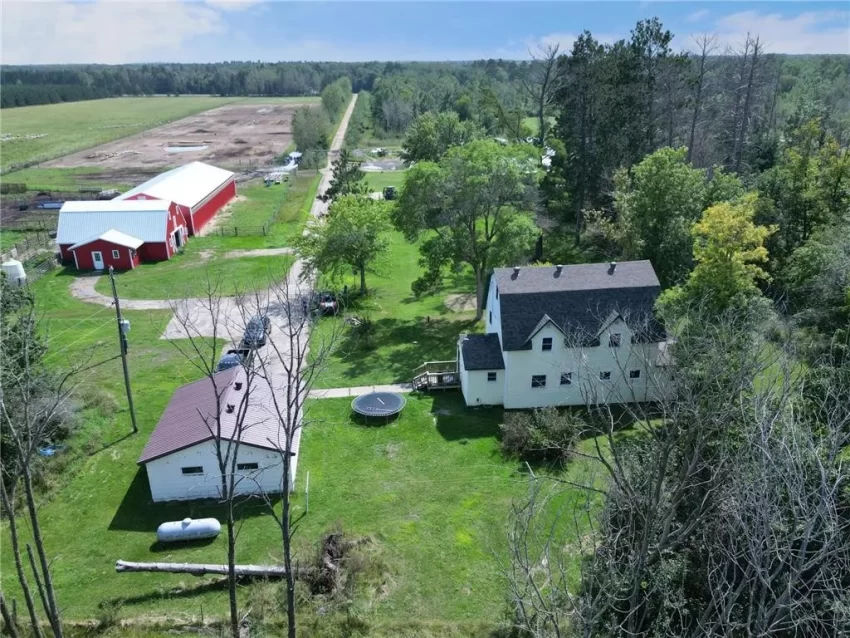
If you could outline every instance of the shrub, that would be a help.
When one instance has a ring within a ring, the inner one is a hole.
[[[574,413],[567,411],[560,411],[552,406],[531,411],[505,412],[504,422],[500,427],[502,435],[501,441],[503,452],[509,456],[516,457],[526,461],[563,464],[568,460],[571,451],[585,425],[584,421]]]

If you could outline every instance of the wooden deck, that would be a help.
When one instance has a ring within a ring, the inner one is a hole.
[[[460,381],[457,360],[451,361],[439,361],[427,362],[418,367],[414,372],[414,376],[411,383],[414,391],[425,391],[436,390],[455,389],[460,387]]]

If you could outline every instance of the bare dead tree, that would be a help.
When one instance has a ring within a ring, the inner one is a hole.
[[[1,613],[7,631],[12,638],[17,638],[18,634],[17,627],[12,616],[9,611],[7,606],[5,597],[2,591],[0,591],[0,615]]]
[[[703,103],[703,98],[709,76],[709,59],[717,49],[717,34],[695,36],[694,41],[698,48],[698,54],[697,71],[693,81],[693,110],[688,141],[688,151],[687,159],[690,163],[693,157],[696,132],[700,117]]]
[[[750,56],[749,69],[744,93],[744,97],[738,133],[735,138],[735,145],[733,151],[735,172],[740,173],[744,154],[747,143],[747,135],[756,88],[757,70],[761,61],[760,56],[762,52],[762,47],[759,37],[752,38],[748,35],[747,45],[751,52]]]
[[[243,306],[243,312],[253,312],[264,303],[273,323],[264,355],[256,358],[257,374],[272,388],[267,408],[277,423],[277,436],[268,438],[279,454],[282,478],[279,492],[282,504],[280,515],[275,510],[267,493],[269,509],[280,530],[285,571],[287,611],[287,635],[292,638],[296,637],[295,579],[299,570],[293,555],[292,540],[298,526],[292,519],[291,498],[293,487],[295,462],[306,417],[306,404],[310,390],[326,364],[337,338],[336,330],[327,330],[310,340],[310,332],[314,318],[310,311],[312,294],[309,279],[299,283],[297,263],[289,276],[269,289],[267,299],[255,297],[251,303]]]
[[[566,629],[585,635],[733,636],[793,634],[829,637],[848,625],[846,598],[850,560],[850,523],[841,504],[850,476],[838,453],[846,445],[850,408],[838,400],[839,387],[804,414],[801,409],[805,375],[792,354],[760,338],[751,317],[728,317],[714,326],[683,323],[672,346],[676,376],[659,371],[661,385],[668,388],[654,404],[626,403],[615,408],[602,400],[611,393],[587,392],[587,409],[595,439],[595,454],[575,454],[605,477],[571,483],[573,518],[553,507],[549,488],[532,485],[526,501],[514,508],[508,532],[512,567],[509,592],[521,627],[535,636],[561,636]],[[579,554],[581,580],[551,575],[552,548]],[[595,497],[602,500],[601,514],[586,505]],[[567,478],[536,476],[550,486]],[[624,421],[632,433],[623,436]],[[659,360],[648,359],[646,370]]]
[[[41,638],[43,634],[40,627],[35,605],[23,565],[20,547],[15,509],[17,480],[13,479],[8,493],[6,486],[7,481],[5,477],[7,468],[4,468],[0,481],[0,504],[9,527],[10,545],[14,560],[16,573],[23,595],[33,633],[36,638]]]
[[[265,416],[257,417],[254,394],[260,382],[251,356],[243,359],[235,369],[218,372],[220,340],[239,343],[246,325],[237,309],[237,301],[220,294],[221,279],[207,277],[205,295],[197,299],[183,299],[172,304],[177,332],[169,342],[210,382],[214,404],[209,412],[199,411],[199,415],[211,437],[219,484],[219,500],[225,508],[227,536],[227,567],[230,631],[233,638],[239,638],[240,621],[237,594],[237,547],[238,533],[236,509],[244,492],[254,492],[255,480],[247,473],[239,470],[240,448],[250,430],[261,427]]]
[[[536,138],[539,146],[543,147],[545,143],[547,130],[547,119],[551,106],[563,84],[562,78],[558,72],[558,67],[560,44],[551,45],[541,45],[535,50],[528,51],[532,59],[527,75],[522,80],[523,88],[535,106],[539,126]]]

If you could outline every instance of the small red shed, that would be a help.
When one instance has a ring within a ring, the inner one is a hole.
[[[140,239],[112,229],[97,236],[70,246],[69,250],[73,254],[74,262],[78,270],[103,270],[112,267],[117,270],[131,270],[140,264],[140,258],[138,250],[144,242]]]

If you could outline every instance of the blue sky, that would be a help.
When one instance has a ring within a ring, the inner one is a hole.
[[[95,0],[25,1],[3,0],[1,56],[4,64],[41,63],[113,63],[167,61],[200,62],[227,60],[453,60],[491,57],[528,58],[528,50],[540,44],[557,43],[568,49],[576,35],[587,28],[599,39],[609,41],[625,37],[638,19],[658,16],[675,35],[674,45],[678,50],[692,47],[692,34],[716,33],[721,46],[735,46],[749,31],[760,35],[771,53],[850,53],[850,11],[846,2],[404,2],[313,1],[309,2],[247,0]]]

